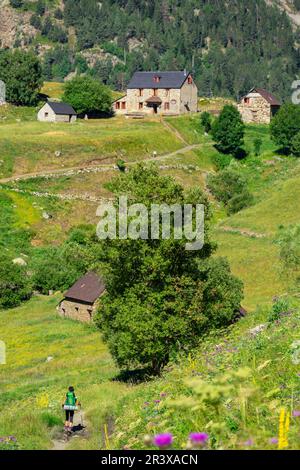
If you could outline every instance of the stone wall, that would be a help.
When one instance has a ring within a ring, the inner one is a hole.
[[[244,122],[247,123],[252,123],[269,124],[271,120],[271,105],[260,95],[256,93],[252,93],[246,96],[238,106],[238,109],[241,115]]]
[[[76,301],[72,301],[68,299],[64,299],[60,304],[58,308],[58,311],[61,316],[65,318],[70,318],[78,321],[85,322],[89,322],[92,320],[93,316],[96,312],[98,304],[98,301],[93,305],[81,302]]]
[[[156,89],[156,96],[162,100],[162,104],[157,109],[157,113],[155,113],[153,107],[148,107],[146,101],[155,94],[154,89],[142,89],[142,96],[140,96],[140,89],[129,89],[126,96],[123,97],[114,103],[113,108],[116,114],[117,115],[134,114],[155,115],[177,115],[192,112],[197,112],[198,108],[198,97],[197,88],[194,83],[190,84],[186,81],[181,89]],[[120,104],[120,109],[115,108],[118,101]],[[126,108],[122,109],[122,103],[126,102]],[[167,102],[169,106],[165,106]]]

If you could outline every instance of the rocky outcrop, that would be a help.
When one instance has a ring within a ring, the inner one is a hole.
[[[36,36],[37,32],[35,28],[30,25],[30,20],[32,13],[28,12],[21,12],[9,6],[9,1],[5,0],[0,0],[0,48],[12,48],[15,44],[17,40],[19,41],[21,46],[25,46],[29,39]]]

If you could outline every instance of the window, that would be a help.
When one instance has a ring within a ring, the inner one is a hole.
[[[139,95],[140,97],[143,96],[143,89],[139,89]]]
[[[171,108],[170,107],[169,102],[165,102],[164,106],[164,110],[167,111]]]
[[[119,110],[120,108],[120,102],[116,102],[116,109]]]
[[[49,113],[47,112],[45,112],[45,117],[46,119],[49,115]]]
[[[139,104],[139,108],[140,110],[143,109],[143,104],[141,101]]]
[[[121,104],[121,108],[124,109],[126,109],[126,103],[124,100]]]
[[[165,96],[168,97],[169,95],[170,89],[166,89],[165,92]]]
[[[160,81],[160,77],[159,76],[155,76],[153,80],[154,80],[155,83],[159,83]]]
[[[245,99],[244,97],[244,103],[246,104],[250,104],[250,98],[246,97]]]
[[[191,76],[189,76],[188,79],[188,84],[192,84],[193,82],[193,80]]]

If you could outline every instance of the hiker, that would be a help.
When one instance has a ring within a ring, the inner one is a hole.
[[[74,387],[70,386],[66,395],[66,397],[65,401],[62,406],[65,410],[66,411],[66,415],[65,430],[69,431],[70,432],[72,430],[74,417],[75,410],[77,409],[77,405],[80,406],[80,403],[78,403],[78,400],[75,394],[75,392]]]

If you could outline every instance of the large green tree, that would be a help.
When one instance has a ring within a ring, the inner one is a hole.
[[[300,131],[300,108],[298,105],[290,104],[284,104],[272,120],[270,127],[271,136],[274,142],[281,148],[287,152],[291,152],[293,149],[295,143],[294,139]]]
[[[38,100],[38,96],[43,82],[42,79],[42,69],[38,58],[32,53],[19,50],[12,51],[8,50],[0,51],[0,79],[6,83],[6,97],[7,101],[13,104],[27,106],[35,105]]]
[[[142,203],[150,210],[151,203],[162,204],[180,204],[189,203],[193,205],[201,203],[205,204],[205,241],[201,251],[186,251],[186,239],[175,240],[172,230],[170,239],[111,240],[103,242],[103,257],[101,265],[107,284],[107,293],[102,299],[96,322],[102,332],[111,352],[119,367],[128,369],[149,368],[155,373],[159,373],[173,355],[180,351],[188,351],[200,341],[201,337],[208,329],[226,326],[233,321],[242,299],[242,283],[231,274],[227,260],[211,257],[216,247],[210,238],[209,222],[211,215],[206,196],[199,189],[185,193],[182,187],[170,178],[161,176],[156,169],[139,166],[128,173],[119,177],[109,186],[116,196],[127,194],[131,203]]]
[[[65,84],[65,88],[63,100],[72,105],[78,114],[87,114],[110,113],[112,101],[112,97],[110,89],[97,80],[94,79],[88,76],[77,76]]]
[[[213,125],[212,132],[213,137],[217,144],[219,149],[220,150],[225,153],[236,155],[238,155],[241,149],[244,144],[244,137],[245,127],[242,121],[241,115],[236,107],[232,105],[225,105],[220,115]]]

